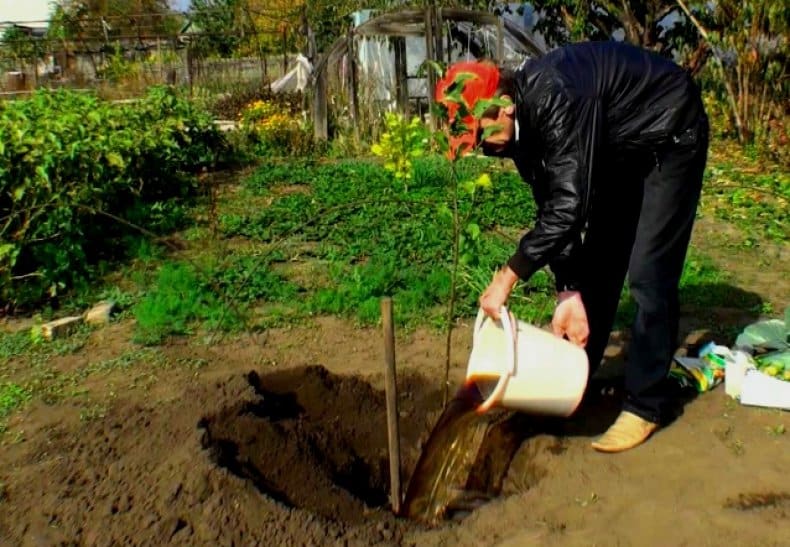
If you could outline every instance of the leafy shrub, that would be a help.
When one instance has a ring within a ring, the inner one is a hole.
[[[420,157],[424,156],[428,145],[428,132],[425,126],[417,116],[413,117],[409,120],[401,114],[387,113],[385,117],[386,132],[382,136],[380,142],[373,145],[371,150],[375,155],[385,159],[384,168],[392,173],[395,179],[404,183],[404,189],[408,190],[408,184],[413,175],[413,160]]]
[[[150,228],[170,229],[184,219],[183,209],[170,200],[188,196],[195,188],[190,174],[216,162],[223,141],[209,114],[200,110],[168,88],[153,88],[141,101],[130,104],[110,104],[86,93],[40,90],[28,99],[9,102],[0,106],[0,288],[0,299],[19,305],[34,303],[47,296],[53,297],[89,277],[96,259],[124,255],[128,234],[136,232],[118,218]]]

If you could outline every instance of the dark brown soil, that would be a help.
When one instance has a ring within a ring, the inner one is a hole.
[[[0,539],[13,545],[101,545],[140,544],[251,545],[324,544],[328,537],[363,544],[397,541],[406,522],[397,522],[389,510],[388,454],[383,394],[358,378],[335,376],[322,367],[314,366],[261,375],[254,372],[188,390],[183,398],[154,405],[118,404],[105,418],[77,429],[56,427],[29,449],[34,459],[15,471],[15,480],[5,489],[0,527]],[[420,437],[426,433],[425,423],[440,394],[414,374],[400,381],[404,478],[418,456]]]
[[[209,450],[212,460],[237,475],[250,480],[262,493],[288,507],[303,509],[330,520],[356,524],[383,518],[387,514],[383,509],[389,502],[388,452],[383,395],[358,378],[334,376],[322,367],[310,367],[261,376],[250,372],[248,379],[255,392],[255,398],[242,401],[202,419],[199,426],[205,431],[201,445]],[[405,461],[414,460],[423,423],[405,420],[401,432]],[[417,399],[404,400],[403,412],[426,414],[426,394],[435,401],[437,393],[427,394],[412,377],[408,383],[422,391]]]
[[[319,317],[307,323],[207,343],[197,337],[176,339],[145,352],[131,342],[132,323],[123,320],[91,333],[84,345],[41,361],[22,357],[0,364],[0,380],[40,386],[34,400],[7,418],[8,431],[0,435],[0,546],[101,545],[416,545],[422,546],[623,545],[786,545],[790,532],[790,413],[743,406],[727,397],[722,386],[685,403],[677,420],[658,431],[645,445],[619,455],[602,455],[590,449],[590,441],[605,430],[619,411],[623,369],[627,365],[628,331],[614,333],[591,397],[572,419],[542,423],[520,416],[503,416],[488,429],[465,487],[479,495],[453,515],[466,518],[430,527],[395,518],[389,512],[381,334],[379,330],[357,328],[342,319]],[[440,415],[445,340],[442,333],[423,329],[397,336],[403,486],[416,464],[419,450]],[[764,250],[730,252],[724,247],[716,262],[749,282],[734,285],[781,310],[788,302],[787,256],[763,257]],[[709,339],[727,344],[757,313],[726,301],[717,307],[683,308],[684,351]],[[455,331],[450,375],[457,386],[462,380],[471,344],[471,317]],[[700,230],[695,237],[713,240],[716,230]],[[30,321],[0,326],[16,331],[30,326]]]
[[[682,544],[783,545],[790,532],[787,413],[744,407],[727,399],[721,388],[688,402],[681,417],[640,448],[612,457],[593,452],[588,443],[611,423],[619,407],[622,361],[607,364],[592,397],[573,419],[542,423],[517,415],[492,421],[466,487],[480,494],[454,515],[466,518],[432,527],[394,518],[388,510],[386,427],[378,331],[355,328],[339,320],[322,318],[307,327],[268,330],[265,340],[246,337],[211,346],[174,341],[161,349],[161,357],[179,365],[173,368],[138,363],[135,369],[93,373],[84,384],[90,394],[48,403],[36,401],[12,417],[0,451],[0,545],[428,545],[678,545]],[[399,398],[405,488],[421,447],[440,414],[443,336],[420,330],[398,338]],[[83,370],[101,358],[126,354],[130,348],[128,323],[97,331],[79,352],[46,362],[46,374],[57,376],[61,370]],[[453,346],[452,378],[456,383],[462,378],[470,337],[469,326],[461,326]],[[610,357],[626,353],[619,336],[611,338]],[[197,359],[205,363],[197,370],[183,367]],[[99,411],[83,414],[100,402]]]

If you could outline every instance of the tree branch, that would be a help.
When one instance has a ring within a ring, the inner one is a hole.
[[[622,20],[624,25],[624,29],[629,40],[633,43],[643,45],[642,37],[644,29],[636,17],[635,17],[627,0],[621,0],[623,8],[622,15]]]
[[[716,48],[712,46],[711,50],[720,70],[722,81],[726,89],[732,112],[735,118],[736,125],[738,132],[739,141],[743,142],[744,134],[744,128],[743,123],[736,100],[736,96],[731,83],[728,78],[724,67],[724,63]],[[696,28],[705,41],[711,42],[707,31],[702,24],[693,14],[683,0],[675,0],[685,14]]]
[[[107,217],[108,218],[135,230],[157,241],[160,241],[172,250],[176,251],[180,250],[178,246],[157,234],[130,222],[122,218],[107,212],[95,209],[91,207],[79,205],[78,207],[91,213]]]

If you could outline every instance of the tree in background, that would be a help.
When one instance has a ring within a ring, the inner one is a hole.
[[[243,0],[193,0],[189,14],[195,30],[199,35],[194,44],[203,56],[216,55],[226,57],[234,55],[247,36],[252,34],[251,23],[245,12]]]
[[[535,0],[534,5],[540,16],[536,27],[547,39],[550,44],[558,44],[582,40],[608,40],[616,37],[628,42],[660,53],[677,60],[695,74],[702,68],[706,59],[706,49],[700,42],[694,29],[682,15],[681,9],[675,0]]]
[[[27,66],[36,64],[41,57],[41,48],[37,42],[36,38],[32,36],[28,30],[22,27],[13,25],[7,27],[0,38],[0,51],[2,51],[2,56],[6,62],[10,61],[11,69],[19,71],[24,71]]]
[[[119,40],[141,40],[147,37],[175,35],[180,27],[181,18],[170,9],[167,0],[64,0],[57,5],[53,17],[53,23],[60,25],[60,30],[68,38],[88,42],[97,42],[108,43]]]
[[[677,1],[711,49],[715,61],[707,73],[706,87],[720,99],[712,107],[719,107],[730,121],[735,135],[743,143],[755,143],[765,147],[785,162],[790,162],[790,96],[790,4],[784,1],[770,0],[718,0],[714,3],[699,2],[689,5],[683,0]]]

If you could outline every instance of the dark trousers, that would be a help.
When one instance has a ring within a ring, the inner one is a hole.
[[[702,115],[696,125],[696,139],[669,146],[655,154],[635,153],[612,154],[607,157],[606,167],[596,178],[589,219],[582,249],[584,272],[581,289],[590,327],[590,336],[586,350],[593,370],[600,364],[614,320],[626,273],[631,294],[637,307],[632,329],[625,375],[625,397],[624,408],[648,420],[658,423],[666,418],[672,402],[665,380],[678,342],[679,303],[678,288],[700,195],[703,173],[707,159],[708,137],[707,119]]]

